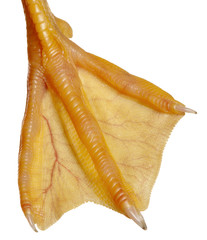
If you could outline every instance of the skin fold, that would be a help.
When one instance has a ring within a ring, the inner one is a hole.
[[[46,1],[34,0],[22,0],[26,19],[27,29],[29,69],[27,88],[27,103],[22,127],[19,156],[19,185],[21,204],[22,209],[32,228],[37,231],[36,226],[43,231],[53,224],[66,212],[86,202],[91,201],[105,206],[125,215],[133,220],[142,228],[147,229],[146,224],[140,212],[148,207],[151,190],[158,174],[163,150],[170,133],[175,125],[183,116],[185,112],[196,113],[177,101],[170,95],[158,87],[143,79],[132,75],[108,61],[86,52],[70,40],[72,36],[72,30],[69,24],[53,15]]]

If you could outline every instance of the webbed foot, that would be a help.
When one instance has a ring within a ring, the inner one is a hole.
[[[144,229],[148,228],[140,212],[148,207],[150,193],[158,173],[163,149],[170,133],[174,126],[185,112],[196,113],[177,101],[170,95],[156,86],[143,79],[132,75],[120,68],[100,58],[86,52],[68,39],[73,34],[70,26],[64,21],[54,17],[45,1],[38,1],[22,0],[27,23],[28,50],[29,62],[28,89],[27,105],[22,130],[19,158],[19,184],[22,208],[32,228],[36,231],[35,224],[41,229],[45,229],[55,222],[67,211],[85,202],[90,201],[104,205],[126,215]]]

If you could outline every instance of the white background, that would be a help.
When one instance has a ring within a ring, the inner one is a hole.
[[[0,154],[1,158],[0,171],[0,238],[5,239],[53,239],[139,239],[145,240],[150,239],[207,239],[207,152],[207,109],[206,105],[207,59],[207,10],[206,1],[176,0],[172,1],[164,0],[148,0],[142,1],[136,0],[107,0],[103,1],[91,0],[49,0],[51,9],[55,15],[68,21],[74,30],[74,41],[86,50],[107,59],[130,72],[154,83],[170,93],[178,100],[198,111],[197,115],[188,114],[178,123],[169,140],[164,152],[160,173],[153,190],[149,207],[143,214],[148,226],[148,230],[144,231],[137,227],[132,221],[121,215],[103,207],[92,204],[83,205],[78,208],[67,213],[54,225],[47,230],[35,233],[30,228],[20,208],[17,181],[18,161],[17,161],[21,123],[24,111],[26,96],[27,59],[25,21],[21,1],[8,1],[1,1],[0,14],[0,71],[1,75],[0,96]]]

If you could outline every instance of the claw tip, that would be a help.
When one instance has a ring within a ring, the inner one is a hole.
[[[186,107],[182,105],[175,105],[175,110],[177,110],[177,111],[185,113],[186,112],[187,113],[191,113],[196,114],[198,113],[194,110]]]
[[[143,217],[141,213],[133,206],[129,206],[129,207],[125,209],[126,215],[130,218],[138,225],[144,230],[147,230],[147,226]]]
[[[36,232],[38,232],[36,228],[32,217],[31,212],[30,210],[27,210],[25,214],[26,217],[32,229]]]

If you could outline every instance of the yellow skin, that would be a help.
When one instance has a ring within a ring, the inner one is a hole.
[[[185,112],[195,112],[174,99],[172,96],[146,80],[132,75],[120,68],[94,55],[87,53],[70,40],[72,36],[72,30],[66,22],[54,16],[51,12],[45,0],[22,0],[27,24],[28,52],[29,64],[27,104],[22,129],[19,157],[19,184],[21,204],[24,213],[32,228],[36,231],[35,223],[43,231],[56,221],[67,211],[85,202],[90,201],[104,205],[129,217],[145,230],[146,225],[140,211],[145,210],[149,202],[150,193],[158,173],[162,154],[166,141],[172,129]]]

